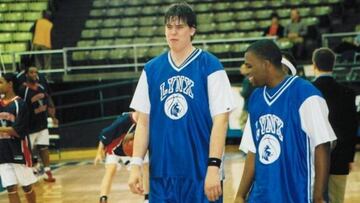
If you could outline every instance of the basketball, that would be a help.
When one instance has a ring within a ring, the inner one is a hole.
[[[133,147],[134,139],[132,139],[128,140],[129,141],[123,143],[122,145],[123,151],[124,152],[126,156],[132,156],[133,151]]]

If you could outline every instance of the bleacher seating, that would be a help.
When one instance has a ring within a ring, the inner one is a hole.
[[[198,24],[195,40],[205,40],[212,39],[216,40],[249,37],[259,37],[263,35],[263,31],[271,22],[270,15],[274,10],[279,14],[281,24],[285,25],[289,22],[290,10],[294,7],[298,8],[303,20],[308,26],[319,24],[319,18],[317,17],[330,14],[332,10],[332,5],[340,2],[340,0],[295,0],[287,1],[283,0],[279,1],[218,1],[210,2],[208,1],[186,1],[192,5],[197,14]],[[81,34],[81,38],[77,44],[78,47],[98,46],[144,43],[151,42],[164,42],[164,36],[163,15],[166,7],[172,3],[177,2],[174,0],[150,0],[145,2],[140,0],[93,0],[93,7],[89,13],[89,17]],[[217,54],[235,53],[240,51],[244,51],[249,44],[245,43],[238,45],[218,44],[209,46],[210,50]],[[101,52],[97,51],[90,51],[90,54],[80,53],[73,52],[73,60],[77,61],[82,60],[96,60],[100,58],[102,60],[106,58],[113,59],[116,55],[112,53]],[[290,49],[293,45],[289,42],[279,41],[279,44],[282,49]],[[142,50],[138,55],[147,58],[151,57],[149,51]],[[120,57],[132,56],[132,54],[121,54]],[[118,51],[122,53],[125,51]]]
[[[29,49],[28,45],[32,37],[30,30],[36,20],[42,16],[41,12],[47,9],[48,4],[47,0],[33,0],[23,1],[19,2],[15,0],[2,0],[0,3],[0,48],[2,56],[2,59],[5,64],[10,64],[13,62],[11,53],[25,51]],[[16,56],[16,63],[21,59]]]

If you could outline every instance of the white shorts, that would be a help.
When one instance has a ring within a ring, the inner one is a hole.
[[[33,171],[31,168],[27,167],[23,164],[7,163],[3,163],[5,164],[0,164],[0,173],[2,186],[5,188],[9,186],[16,185],[27,186],[36,182],[38,180],[37,179],[33,173]]]
[[[33,133],[29,135],[31,144],[31,148],[33,149],[35,145],[44,145],[48,146],[49,144],[49,133],[48,129],[45,129],[38,132],[34,133]]]
[[[120,161],[120,159],[123,164],[124,164],[129,160],[132,158],[125,156],[120,156],[113,154],[107,154],[105,160],[105,164],[118,164]]]
[[[127,156],[120,156],[113,154],[106,154],[105,164],[115,164],[119,163],[120,159],[123,164],[124,164],[128,161],[131,161],[131,157]],[[148,163],[149,161],[148,152],[145,156],[144,161],[144,163]]]

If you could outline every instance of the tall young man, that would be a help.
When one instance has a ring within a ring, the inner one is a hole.
[[[228,121],[228,114],[235,106],[232,97],[230,84],[227,75],[218,59],[209,53],[193,46],[192,41],[196,31],[196,16],[191,7],[184,3],[170,5],[165,14],[165,35],[170,51],[162,54],[147,63],[141,75],[130,107],[140,113],[136,130],[131,172],[129,179],[129,187],[133,193],[142,194],[141,172],[140,168],[147,149],[149,149],[150,159],[150,186],[149,201],[158,203],[165,202],[181,202],[185,203],[217,201],[222,202],[221,172],[220,168],[222,163],[221,159],[223,154]]]
[[[249,100],[249,117],[244,132],[240,148],[247,156],[236,202],[244,202],[248,195],[247,202],[252,203],[262,202],[273,203],[297,203],[301,202],[314,203],[323,203],[323,195],[328,173],[329,143],[336,138],[328,120],[328,109],[325,101],[318,90],[310,83],[296,76],[289,76],[283,70],[281,62],[282,58],[280,50],[272,40],[262,40],[253,43],[247,50],[245,54],[245,64],[251,69],[248,75],[250,82],[255,86],[261,87],[255,90]]]

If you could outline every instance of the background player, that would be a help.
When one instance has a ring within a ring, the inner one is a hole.
[[[133,99],[130,106],[140,113],[135,135],[134,154],[133,153],[131,172],[129,179],[129,186],[132,192],[138,194],[143,193],[141,172],[140,168],[147,149],[149,149],[150,165],[150,186],[149,201],[158,203],[165,202],[181,202],[185,203],[217,201],[222,203],[221,173],[220,168],[222,163],[229,112],[235,107],[232,96],[230,83],[222,65],[216,57],[205,51],[194,47],[191,42],[196,30],[196,16],[190,6],[185,3],[178,3],[170,6],[165,14],[165,34],[170,51],[162,54],[146,64],[138,83]]]
[[[51,173],[48,147],[49,145],[49,132],[47,126],[48,125],[47,118],[49,114],[55,124],[59,123],[58,122],[55,116],[55,111],[49,111],[49,97],[45,88],[38,81],[38,71],[36,67],[29,67],[26,72],[27,81],[26,84],[21,87],[19,91],[19,94],[24,100],[27,104],[30,112],[30,122],[29,126],[30,134],[30,138],[32,149],[36,146],[43,164],[46,177],[43,179],[48,182],[55,182],[55,179]]]
[[[111,189],[112,182],[114,177],[120,160],[126,165],[129,164],[130,157],[125,154],[123,147],[128,141],[134,139],[134,134],[137,118],[138,120],[138,112],[128,112],[121,115],[109,126],[102,130],[99,136],[100,141],[99,144],[97,154],[94,160],[95,165],[103,160],[106,153],[106,158],[105,162],[106,166],[106,170],[101,184],[100,199],[100,203],[107,203],[108,195]],[[148,164],[144,164],[143,173],[144,173],[145,203],[148,198]]]
[[[247,155],[244,170],[239,189],[236,202],[244,202],[250,188],[252,188],[248,198],[248,203],[259,202],[275,203],[306,202],[323,203],[323,195],[328,173],[329,143],[336,138],[328,120],[328,109],[325,101],[318,90],[310,83],[296,76],[288,76],[283,70],[281,63],[282,56],[280,50],[272,40],[262,40],[254,43],[248,48],[245,54],[245,63],[251,70],[248,76],[252,84],[259,87],[253,92],[249,102],[249,118],[245,128],[240,147]]]
[[[34,189],[33,191],[32,184],[37,180],[33,173],[31,168],[32,162],[28,139],[28,114],[27,107],[24,101],[14,93],[15,75],[7,73],[0,77],[0,94],[4,95],[0,102],[0,120],[1,124],[0,129],[0,173],[2,185],[7,189],[9,201],[11,203],[19,203],[20,199],[18,193],[18,183],[22,186],[26,198],[29,203],[36,203],[36,197]]]

